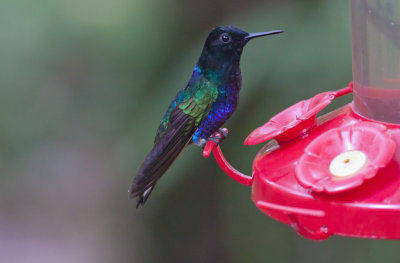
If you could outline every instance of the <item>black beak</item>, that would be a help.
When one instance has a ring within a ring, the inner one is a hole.
[[[270,35],[282,33],[285,31],[282,30],[276,30],[272,31],[256,33],[249,33],[245,38],[245,40],[246,42],[250,40],[251,39],[260,37]]]

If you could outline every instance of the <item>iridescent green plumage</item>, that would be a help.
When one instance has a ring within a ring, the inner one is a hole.
[[[212,106],[217,99],[218,95],[218,86],[216,81],[211,81],[203,77],[198,77],[194,83],[190,83],[183,89],[178,93],[175,99],[171,104],[166,113],[158,129],[155,141],[156,143],[168,127],[169,120],[171,112],[178,107],[180,109],[186,114],[194,119],[194,124],[197,128],[201,121],[210,111]],[[195,70],[194,75],[197,74],[196,69]]]

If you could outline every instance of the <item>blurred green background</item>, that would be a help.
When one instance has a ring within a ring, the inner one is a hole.
[[[208,32],[217,25],[232,24],[250,32],[283,29],[286,33],[252,41],[246,46],[242,58],[243,86],[239,108],[226,125],[231,132],[222,145],[226,158],[238,169],[250,175],[252,160],[261,146],[244,147],[242,142],[252,130],[286,107],[320,92],[344,87],[351,79],[351,49],[349,0],[309,0],[239,1],[217,0],[210,1],[166,0],[70,0],[56,1],[0,0],[0,262],[97,262],[335,262],[392,262],[400,260],[399,245],[396,241],[376,241],[334,237],[322,242],[313,242],[300,237],[289,227],[267,217],[256,208],[250,199],[251,189],[234,182],[222,172],[213,159],[203,159],[200,148],[190,147],[161,180],[144,208],[135,210],[136,201],[128,199],[127,189],[140,164],[151,147],[157,126],[170,101],[189,78]]]

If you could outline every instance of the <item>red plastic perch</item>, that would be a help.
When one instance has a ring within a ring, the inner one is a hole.
[[[208,141],[208,142],[203,151],[203,157],[208,158],[212,152],[217,162],[224,172],[233,179],[237,182],[246,186],[251,186],[252,184],[252,177],[249,176],[242,173],[238,171],[230,165],[223,155],[219,145],[212,141]]]

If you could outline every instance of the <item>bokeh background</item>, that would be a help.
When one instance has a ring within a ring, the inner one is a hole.
[[[400,260],[399,243],[395,241],[376,241],[334,237],[322,242],[313,242],[300,237],[289,227],[267,217],[255,207],[250,198],[250,188],[240,185],[224,175],[213,159],[202,159],[201,150],[195,146],[188,149],[161,180],[144,208],[136,210],[134,200],[128,199],[127,189],[140,164],[151,147],[157,126],[171,99],[188,80],[208,32],[217,25],[232,24],[250,32],[284,29],[285,33],[249,42],[242,57],[243,86],[239,108],[226,125],[231,132],[222,145],[226,158],[238,169],[250,175],[252,160],[261,146],[243,147],[243,140],[252,130],[286,107],[320,92],[344,87],[351,79],[351,44],[349,0],[276,0],[272,1],[184,0],[67,0],[54,1],[0,0],[0,262],[56,262],[60,263],[145,262],[353,262],[394,262]],[[347,102],[352,98],[346,98],[329,109]]]

